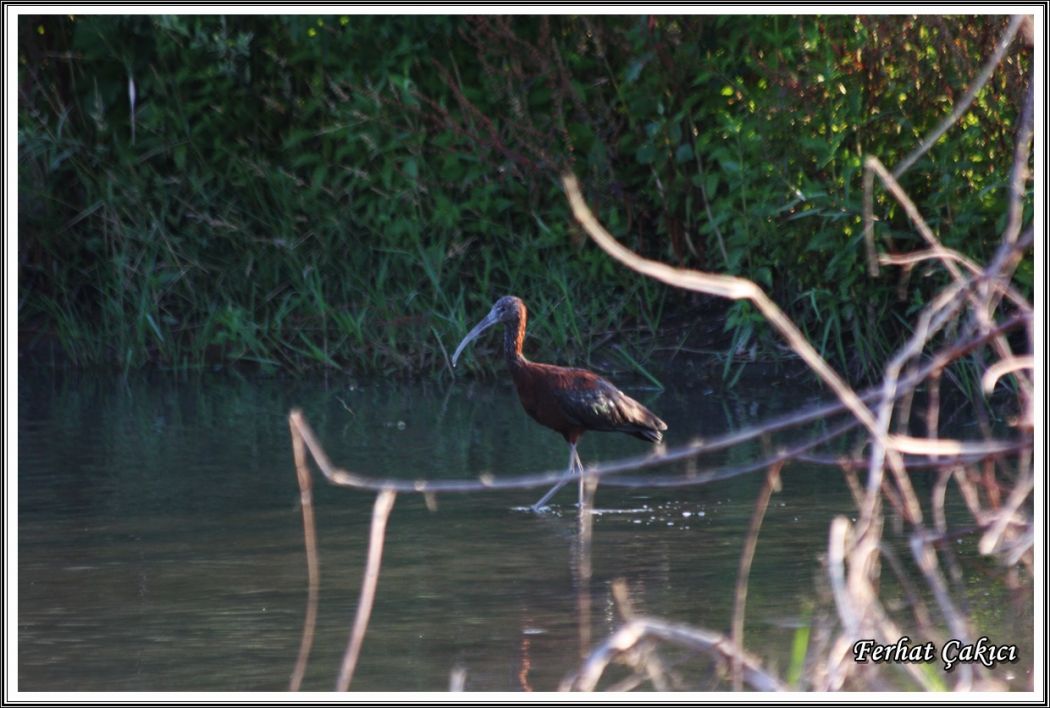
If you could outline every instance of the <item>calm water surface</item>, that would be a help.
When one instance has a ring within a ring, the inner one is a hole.
[[[286,415],[300,405],[336,464],[373,476],[460,478],[487,472],[499,476],[565,468],[568,450],[562,438],[527,419],[507,381],[401,385],[232,379],[140,380],[29,373],[19,379],[18,677],[20,690],[94,691],[285,690],[302,630],[306,583],[300,510]],[[353,686],[357,690],[446,690],[453,667],[464,668],[468,690],[553,690],[580,659],[580,623],[574,484],[554,498],[552,513],[538,516],[514,510],[535,500],[544,490],[441,496],[433,512],[416,496],[399,496],[389,523],[378,594]],[[727,632],[740,552],[763,473],[700,487],[661,490],[598,488],[586,627],[595,643],[619,626],[609,587],[616,578],[626,579],[636,611]],[[854,507],[839,471],[794,464],[783,471],[784,488],[770,503],[752,569],[747,608],[746,644],[783,675],[797,627],[809,621],[830,519]],[[331,690],[354,616],[374,495],[315,482],[322,579],[318,632],[304,689]],[[616,378],[668,422],[670,446],[751,425],[806,402],[788,385],[737,386],[732,394],[682,385],[657,393]],[[1010,602],[988,563],[961,550],[972,611],[992,625],[993,640],[1030,634],[1031,606]],[[584,464],[645,453],[649,445],[624,435],[588,434],[579,445]],[[708,459],[712,465],[742,462],[761,456],[758,446],[741,446]],[[710,666],[698,677],[682,664],[692,689],[713,686]]]

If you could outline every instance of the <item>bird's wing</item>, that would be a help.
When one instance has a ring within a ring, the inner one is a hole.
[[[642,429],[656,428],[659,421],[648,409],[622,392],[609,382],[594,375],[585,386],[575,385],[562,388],[557,391],[556,398],[564,414],[584,428],[597,431],[613,431],[632,432]]]

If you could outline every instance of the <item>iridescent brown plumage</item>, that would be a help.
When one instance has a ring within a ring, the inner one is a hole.
[[[490,327],[500,323],[504,324],[504,354],[520,400],[527,413],[539,423],[562,434],[570,446],[570,461],[565,477],[532,507],[538,509],[571,478],[574,469],[583,470],[576,449],[576,443],[585,431],[622,432],[652,442],[659,442],[667,425],[644,406],[620,391],[608,381],[590,371],[531,362],[524,357],[522,351],[526,328],[527,310],[523,301],[515,296],[504,296],[496,302],[487,316],[466,335],[453,354],[452,363],[454,367],[465,346]]]

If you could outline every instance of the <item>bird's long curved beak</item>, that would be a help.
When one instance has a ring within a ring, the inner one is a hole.
[[[459,356],[464,348],[472,341],[488,328],[499,322],[497,315],[494,311],[490,311],[490,313],[482,320],[465,336],[456,349],[452,357],[452,366],[455,367]]]

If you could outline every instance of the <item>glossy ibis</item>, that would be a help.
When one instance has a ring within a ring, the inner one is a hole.
[[[504,323],[504,354],[520,400],[526,412],[539,423],[562,434],[570,446],[569,464],[565,476],[531,508],[536,512],[572,477],[575,469],[580,474],[582,495],[583,466],[576,450],[576,444],[585,431],[623,432],[651,442],[659,442],[667,425],[644,406],[626,395],[605,379],[585,369],[562,367],[527,361],[522,352],[526,329],[527,311],[524,301],[514,296],[505,296],[496,301],[489,313],[463,339],[451,358],[454,367],[463,349],[489,327]]]

